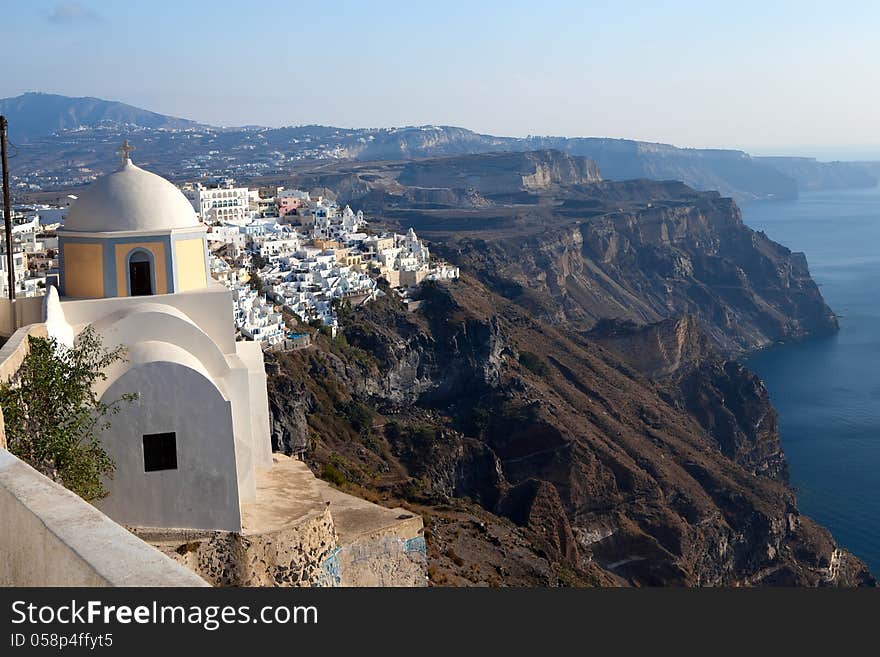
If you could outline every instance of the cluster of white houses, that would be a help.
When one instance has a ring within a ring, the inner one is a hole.
[[[283,316],[288,313],[304,323],[320,323],[334,335],[338,329],[337,304],[346,302],[354,306],[371,301],[382,293],[377,282],[382,277],[404,297],[424,280],[448,280],[458,278],[458,268],[434,258],[412,229],[405,234],[370,234],[364,214],[301,190],[257,190],[235,185],[233,179],[224,178],[183,186],[181,190],[206,229],[210,273],[233,292],[233,311],[239,336],[272,346],[284,343],[292,336]],[[13,231],[16,296],[42,295],[49,281],[58,278],[58,239],[55,230],[61,227],[68,208],[32,205],[18,207]],[[5,243],[0,260],[0,294],[7,295]]]
[[[295,316],[303,323],[319,322],[335,334],[338,328],[336,305],[341,302],[357,305],[371,301],[382,293],[377,282],[382,277],[394,288],[408,290],[427,280],[450,280],[458,277],[458,268],[432,258],[428,249],[410,228],[407,234],[369,234],[363,212],[354,212],[348,205],[340,210],[336,203],[300,190],[275,189],[274,210],[253,203],[244,211],[244,199],[254,197],[255,191],[236,187],[228,180],[218,187],[196,187],[189,190],[188,198],[209,228],[207,238],[212,253],[211,270],[215,277],[233,290],[238,328],[242,335],[272,345],[280,343],[288,337],[282,311]],[[217,198],[229,200],[229,205],[217,207]],[[232,214],[217,214],[218,210],[231,210]],[[227,197],[214,195],[226,191]],[[251,279],[259,277],[259,286]]]
[[[57,209],[42,205],[22,205],[13,207],[12,244],[15,297],[39,296],[45,293],[47,282],[53,275],[57,278],[57,265],[58,239],[54,231],[60,226],[59,220],[61,216]],[[7,249],[5,240],[0,240],[0,291],[0,297],[4,298],[8,297],[9,289],[7,259]]]

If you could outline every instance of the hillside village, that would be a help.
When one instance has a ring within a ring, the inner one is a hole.
[[[296,326],[305,324],[324,329],[334,337],[339,328],[338,309],[341,303],[355,306],[369,302],[384,294],[380,281],[407,303],[424,280],[442,281],[458,278],[458,268],[434,257],[412,229],[405,234],[377,233],[371,230],[363,212],[340,206],[333,200],[304,191],[280,187],[256,189],[236,185],[232,178],[219,177],[180,186],[203,224],[208,225],[209,273],[232,291],[236,328],[240,338],[261,342],[265,348],[294,348],[308,344],[308,335],[296,332]],[[16,205],[13,236],[16,297],[40,296],[58,276],[58,239],[54,231],[62,227],[67,208],[43,204]],[[0,260],[0,293],[7,296],[8,280],[5,257]]]
[[[230,586],[425,585],[425,545],[422,518],[401,508],[386,508],[323,484],[304,461],[274,452],[264,349],[307,344],[311,336],[291,332],[304,321],[335,334],[339,304],[364,303],[384,293],[408,297],[411,287],[430,277],[457,277],[457,270],[434,260],[416,235],[369,235],[364,215],[297,191],[279,216],[275,198],[233,186],[231,181],[181,188],[132,162],[127,140],[118,150],[119,168],[80,191],[68,208],[17,206],[8,241],[12,246],[15,294],[3,299],[0,425],[0,480],[8,522],[19,529],[0,540],[0,583],[32,584],[87,583],[120,584],[120,571],[146,570],[137,582]],[[82,457],[83,435],[59,418],[77,413],[84,393],[95,403],[83,411],[89,418],[112,414],[115,420],[101,424],[101,447]],[[69,443],[49,448],[45,432],[63,426]],[[57,542],[44,561],[31,555],[48,535]],[[30,368],[46,372],[38,359],[50,360],[50,382],[29,376]],[[34,410],[47,394],[50,418]],[[57,394],[57,386],[84,392]]]

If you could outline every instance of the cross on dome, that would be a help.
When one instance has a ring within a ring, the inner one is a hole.
[[[125,139],[122,144],[116,152],[120,155],[121,164],[124,166],[130,159],[130,154],[133,150],[137,150],[135,146],[129,144],[129,140]]]
[[[65,220],[64,231],[97,232],[152,231],[199,227],[199,222],[192,205],[177,187],[167,180],[151,172],[134,165],[129,158],[133,147],[126,139],[117,150],[121,163],[114,172],[100,177],[79,194],[76,202],[71,207]]]

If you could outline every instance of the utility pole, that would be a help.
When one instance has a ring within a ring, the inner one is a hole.
[[[12,211],[10,197],[7,151],[7,137],[8,123],[5,116],[0,116],[0,157],[2,157],[2,179],[4,210],[6,251],[8,276],[8,295],[10,300],[15,300],[15,278],[12,233]]]

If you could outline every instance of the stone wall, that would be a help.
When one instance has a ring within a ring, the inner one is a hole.
[[[215,586],[262,586],[287,587],[333,585],[324,570],[325,563],[337,548],[335,531],[329,509],[325,507],[322,513],[316,514],[296,525],[275,531],[254,534],[220,531],[163,530],[133,527],[132,531],[173,559],[191,569]]]
[[[336,570],[338,577],[337,585],[352,587],[421,587],[427,584],[426,575],[427,561],[424,538],[420,537],[406,539],[393,534],[360,537],[341,547],[335,555],[337,563]]]
[[[309,511],[298,520],[268,531],[225,532],[172,529],[131,528],[134,533],[178,562],[190,568],[215,586],[337,587],[418,587],[427,585],[427,562],[421,517],[401,509],[381,507],[333,488],[309,474],[304,464],[299,464],[308,476],[300,481],[309,488],[301,491],[300,501],[317,494]],[[293,475],[292,463],[288,462],[286,474]]]
[[[206,582],[194,573],[171,560],[118,525],[73,493],[47,478],[7,451],[0,449],[0,517],[2,524],[0,531],[0,586],[207,586]]]
[[[310,518],[295,527],[260,534],[131,528],[134,533],[179,563],[186,566],[215,586],[294,587],[414,587],[425,586],[427,562],[424,539],[420,536],[404,539],[397,530],[370,533],[340,544],[328,506],[323,514]]]

